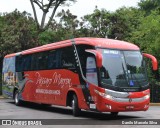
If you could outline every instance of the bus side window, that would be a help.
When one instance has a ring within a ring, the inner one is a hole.
[[[47,69],[47,65],[48,55],[46,52],[42,52],[42,54],[41,52],[38,58],[38,68],[39,70],[43,70]]]
[[[61,63],[60,61],[61,65],[61,68],[64,68],[75,69],[75,60],[74,53],[72,47],[66,47],[68,48],[64,48],[61,52]]]
[[[87,57],[88,57],[92,54],[90,54],[84,51],[87,49],[93,49],[93,47],[91,46],[82,45],[78,45],[77,48],[78,53],[81,65],[83,72],[83,73],[86,78],[86,67]]]
[[[25,71],[31,70],[31,55],[26,55],[28,56],[23,57],[23,65],[22,63],[23,67],[22,66],[24,72]]]
[[[32,61],[32,70],[42,70],[47,69],[47,62],[48,56],[46,52],[40,52],[42,53],[37,53],[33,54]]]
[[[57,59],[58,59],[57,53],[54,49],[53,51],[49,51],[48,54],[48,60],[47,69],[53,69],[58,67],[58,63]]]
[[[16,70],[17,72],[21,72],[31,70],[31,55],[28,55],[24,56],[17,56],[16,59]]]
[[[37,54],[33,54],[32,57],[32,66],[31,64],[32,70],[38,70],[38,62],[37,58],[38,60],[38,55]]]
[[[16,72],[22,72],[23,65],[21,64],[23,64],[23,60],[22,56],[17,56],[16,59]]]

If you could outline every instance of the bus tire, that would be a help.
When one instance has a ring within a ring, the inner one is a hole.
[[[18,106],[22,105],[22,102],[19,98],[19,93],[17,89],[14,94],[14,101],[16,106]]]
[[[117,117],[118,113],[119,112],[111,112],[111,117]]]
[[[76,95],[74,93],[72,101],[72,107],[73,115],[76,117],[80,115],[81,110],[78,106],[78,100]]]

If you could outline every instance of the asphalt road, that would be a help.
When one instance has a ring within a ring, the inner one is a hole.
[[[155,122],[158,121],[153,119],[158,119],[158,120],[160,124],[160,106],[150,106],[149,110],[145,112],[120,112],[118,116],[116,118],[110,116],[110,113],[99,113],[82,111],[81,116],[79,117],[73,117],[72,115],[72,111],[70,108],[58,107],[57,106],[45,107],[41,105],[37,104],[29,103],[25,103],[24,105],[20,106],[15,106],[14,102],[12,100],[8,99],[0,99],[0,119],[8,119],[17,120],[21,119],[29,121],[35,120],[40,122],[39,119],[44,120],[42,119],[47,119],[45,123],[48,121],[49,123],[53,124],[55,123],[57,128],[58,127],[62,128],[61,127],[65,128],[67,127],[71,128],[74,127],[78,128],[87,127],[92,128],[96,127],[101,128],[108,126],[107,127],[123,128],[122,127],[128,128],[128,125],[125,124],[131,124],[138,120],[138,123],[144,123],[145,120],[147,123],[151,123],[148,121],[153,121],[153,123],[157,123]],[[133,124],[135,125],[129,125],[129,127],[142,127],[146,128],[155,127],[160,127],[160,125],[137,125]],[[45,127],[50,128],[54,126],[52,125],[46,125]],[[39,127],[43,127],[45,126],[33,126],[39,128]],[[20,126],[12,126],[12,128],[15,127],[22,127]],[[5,127],[9,127],[7,126],[2,126]],[[26,126],[29,127],[33,127],[31,126]],[[2,127],[1,125],[0,128]]]

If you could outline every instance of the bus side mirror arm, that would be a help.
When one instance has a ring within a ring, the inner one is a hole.
[[[96,64],[98,68],[101,68],[102,66],[102,55],[99,51],[90,49],[88,49],[84,51],[94,54],[96,58]]]
[[[153,70],[156,70],[154,71],[158,70],[158,61],[157,60],[153,55],[145,53],[142,53],[144,57],[146,57],[152,60],[152,64]]]

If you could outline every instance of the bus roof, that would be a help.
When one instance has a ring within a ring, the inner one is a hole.
[[[139,50],[139,47],[131,43],[130,43],[123,41],[111,39],[103,38],[92,38],[85,37],[83,38],[76,38],[69,40],[62,41],[49,44],[48,44],[41,46],[37,47],[22,51],[22,52],[15,53],[7,55],[4,57],[6,58],[18,55],[32,54],[33,53],[45,51],[59,48],[70,46],[75,42],[76,45],[82,44],[89,45],[97,47],[108,48],[112,49],[129,50]]]

